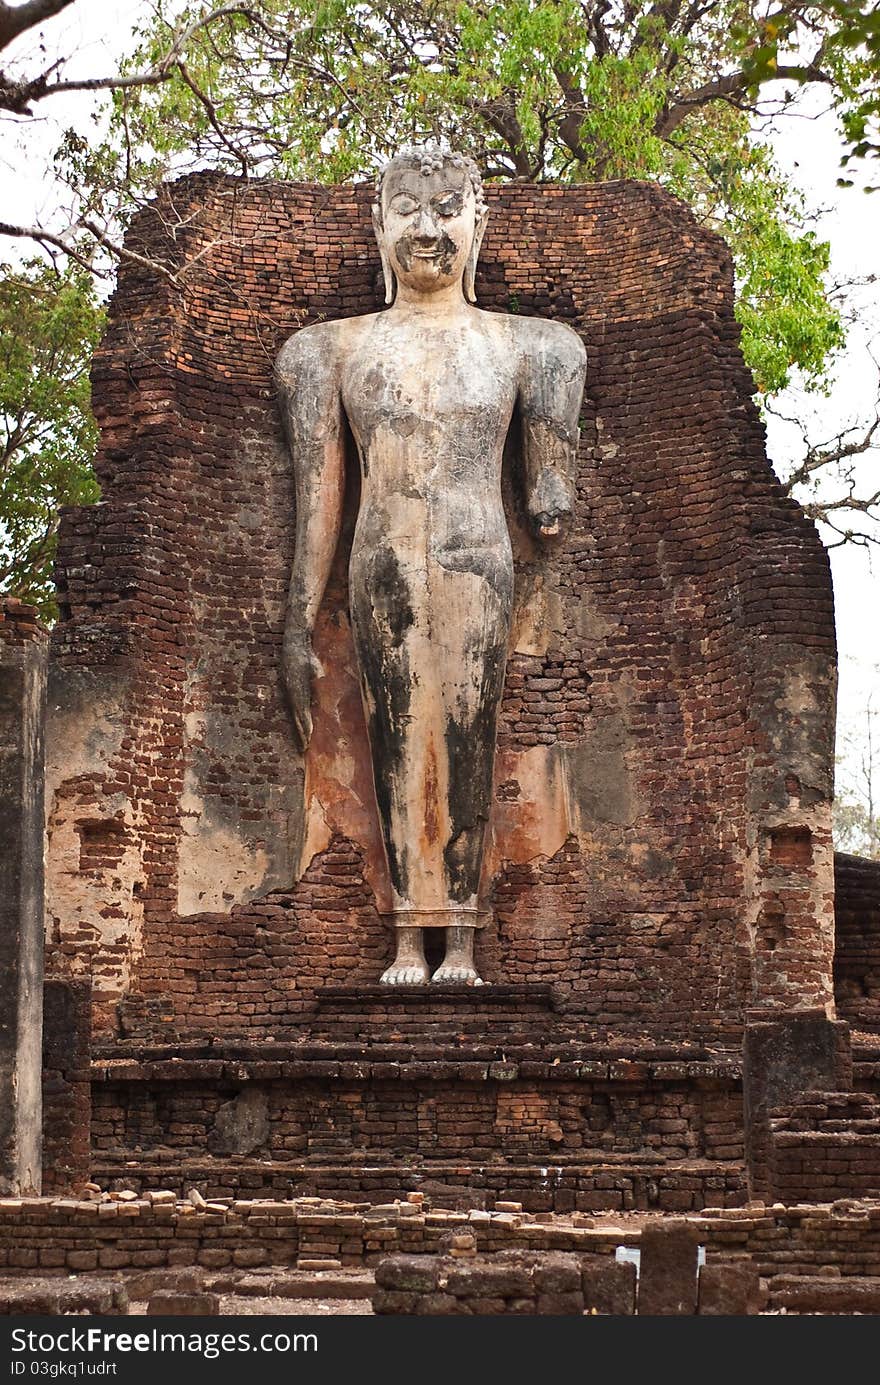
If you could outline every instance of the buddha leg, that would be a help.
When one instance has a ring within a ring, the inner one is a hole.
[[[482,572],[450,570],[433,561],[409,571],[387,548],[362,565],[352,563],[351,610],[367,719],[376,794],[393,893],[393,921],[399,935],[407,934],[401,962],[396,959],[383,978],[398,984],[414,984],[422,962],[411,960],[413,929],[445,927],[449,954],[435,975],[436,981],[477,981],[473,963],[473,925],[476,915],[484,836],[490,809],[496,720],[503,682],[509,623],[509,583],[499,593]]]

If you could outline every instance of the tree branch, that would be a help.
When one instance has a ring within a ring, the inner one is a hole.
[[[666,138],[694,111],[714,101],[745,95],[752,82],[742,69],[716,78],[691,92],[680,95],[659,116],[654,127],[654,133],[661,138]],[[774,69],[774,80],[787,78],[832,84],[832,78],[812,62],[804,65],[781,65]]]
[[[15,80],[0,72],[0,106],[18,115],[32,115],[31,104],[59,94],[107,90],[123,90],[161,84],[167,80],[178,65],[180,55],[188,42],[196,33],[213,25],[221,19],[237,15],[277,37],[264,23],[255,9],[243,4],[226,4],[199,18],[175,35],[166,53],[151,68],[141,73],[95,78],[74,79],[49,83],[49,79],[59,64],[53,66],[37,76],[26,80]]]
[[[114,241],[93,220],[84,220],[79,223],[114,259],[136,264],[160,275],[177,288],[180,288],[180,280],[176,273],[160,262],[141,255]],[[52,247],[59,250],[92,274],[99,273],[92,262],[67,239],[38,226],[29,227],[0,222],[0,235],[32,240],[43,247]]]
[[[29,0],[24,4],[14,7],[0,0],[0,50],[6,47],[16,38],[29,29],[58,14],[72,4],[74,0]]]
[[[554,67],[554,74],[563,94],[566,104],[565,112],[557,124],[557,133],[565,145],[579,162],[586,163],[589,155],[581,142],[580,134],[586,112],[586,102],[582,91],[567,69],[561,64]]]
[[[500,98],[490,102],[481,102],[475,99],[469,102],[471,109],[491,127],[501,138],[506,146],[517,177],[527,180],[532,174],[532,164],[512,102]]]
[[[196,97],[204,108],[211,125],[221,142],[240,163],[243,175],[247,175],[250,163],[247,155],[241,150],[227,137],[218,120],[215,106],[207,94],[203,92],[193,80],[184,61],[179,61],[176,66],[185,84]]]

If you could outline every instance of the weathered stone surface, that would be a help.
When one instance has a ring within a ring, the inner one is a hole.
[[[534,1285],[539,1292],[547,1294],[568,1294],[580,1292],[581,1286],[581,1272],[580,1265],[574,1257],[561,1254],[543,1257],[535,1266],[533,1273]]]
[[[90,1279],[79,1282],[66,1282],[58,1279],[17,1281],[7,1278],[0,1292],[0,1313],[14,1315],[62,1315],[75,1314],[124,1315],[128,1313],[130,1298],[126,1286],[107,1280]]]
[[[880,1310],[880,1277],[849,1277],[795,1276],[779,1275],[772,1280],[770,1286],[770,1305],[772,1309],[809,1314],[831,1314],[844,1313],[877,1314]]]
[[[535,1314],[542,1315],[558,1316],[565,1315],[582,1315],[584,1310],[584,1303],[582,1293],[579,1287],[577,1291],[538,1293],[535,1300]]]
[[[210,1292],[193,1293],[159,1289],[152,1294],[147,1305],[147,1314],[155,1316],[216,1316],[219,1312],[219,1296]]]
[[[465,1266],[460,1269],[450,1269],[445,1276],[445,1286],[448,1292],[462,1297],[487,1296],[516,1297],[531,1292],[532,1276],[529,1269],[500,1263],[496,1266],[483,1262],[478,1266]]]
[[[771,1109],[783,1107],[805,1093],[846,1089],[852,1085],[852,1061],[848,1026],[845,1022],[829,1020],[824,1011],[813,1010],[768,1019],[755,1019],[746,1026],[743,1055],[743,1081],[746,1157],[750,1197],[772,1200],[778,1195],[772,1185],[769,1143],[769,1122]]]
[[[42,1148],[41,1041],[43,970],[43,930],[44,736],[47,640],[31,608],[9,599],[0,602],[0,1195],[39,1193],[41,1186]]]
[[[880,1024],[880,862],[842,853],[835,853],[835,955],[834,959],[835,989],[838,1016],[859,1029],[875,1030]]]
[[[248,1086],[232,1100],[219,1107],[215,1116],[213,1130],[209,1139],[209,1145],[219,1152],[246,1155],[262,1147],[269,1137],[268,1100],[265,1091]]]
[[[698,1314],[705,1315],[739,1316],[759,1314],[763,1303],[758,1267],[746,1261],[733,1264],[705,1264],[700,1267],[698,1293]]]
[[[640,1316],[671,1315],[689,1315],[695,1313],[697,1298],[697,1251],[699,1232],[695,1224],[671,1218],[664,1222],[646,1224],[642,1233],[638,1296],[638,1312]]]
[[[431,1292],[419,1297],[416,1310],[420,1315],[437,1316],[455,1315],[467,1310],[462,1307],[462,1301],[449,1294],[438,1292]]]
[[[582,1260],[581,1277],[585,1314],[594,1313],[601,1315],[631,1315],[635,1313],[636,1282],[636,1265],[631,1262],[618,1262],[606,1256],[597,1262],[598,1257]]]
[[[72,1192],[84,1185],[91,1171],[91,1013],[92,990],[91,978],[52,975],[45,978],[43,1016],[43,1195]]]
[[[379,1261],[375,1274],[377,1286],[382,1289],[420,1292],[433,1291],[438,1286],[439,1267],[436,1258],[400,1256]]]
[[[135,1301],[147,1301],[159,1290],[187,1295],[198,1294],[204,1289],[202,1273],[191,1268],[173,1269],[163,1268],[127,1274],[124,1281],[129,1298]]]
[[[411,1314],[415,1312],[419,1296],[416,1292],[407,1292],[400,1290],[378,1289],[373,1292],[371,1299],[373,1312],[377,1314]]]

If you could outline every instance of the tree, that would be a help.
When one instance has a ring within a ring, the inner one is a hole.
[[[23,43],[37,24],[68,9],[76,0],[31,0],[14,7],[0,1],[0,54],[18,42],[0,77],[0,109],[25,122],[71,93],[109,102],[109,130],[104,137],[68,130],[56,154],[55,171],[73,203],[66,221],[29,226],[0,221],[0,235],[39,245],[51,256],[108,274],[116,258],[134,255],[123,243],[124,227],[165,176],[200,166],[329,182],[372,174],[380,159],[401,143],[437,137],[473,154],[487,178],[581,181],[622,177],[655,178],[688,202],[700,220],[725,235],[734,252],[744,351],[762,396],[773,396],[795,375],[820,392],[844,335],[840,312],[827,287],[828,247],[811,231],[802,200],[776,168],[770,148],[755,134],[761,113],[791,108],[801,85],[819,85],[837,104],[856,153],[869,153],[878,68],[870,13],[848,0],[576,0],[338,0],[146,0],[133,51],[115,72],[80,78]],[[810,497],[815,515],[824,519],[821,498]]]
[[[82,236],[119,251],[118,225],[169,170],[201,165],[330,181],[366,174],[402,140],[439,136],[472,153],[488,178],[591,180],[621,177],[657,178],[689,202],[703,221],[724,231],[737,257],[744,349],[761,393],[774,393],[786,384],[795,366],[815,388],[824,385],[829,357],[844,340],[839,315],[824,289],[829,250],[803,225],[804,209],[749,128],[757,106],[758,57],[769,52],[768,35],[814,34],[810,55],[791,65],[772,58],[773,77],[793,84],[776,102],[787,105],[799,81],[823,83],[852,103],[855,64],[819,5],[790,0],[771,23],[756,0],[502,0],[489,6],[481,0],[323,0],[207,4],[202,0],[153,0],[135,51],[119,73],[102,78],[65,79],[61,72],[23,67],[0,82],[0,104],[22,115],[72,90],[112,92],[112,136],[99,145],[70,133],[59,153],[58,168],[79,197],[77,225],[72,235],[34,227],[17,229],[82,256]],[[67,7],[62,0],[34,0],[19,9],[0,8],[0,27],[26,12],[55,13]]]
[[[869,696],[857,732],[850,730],[842,735],[838,765],[838,783],[833,812],[834,838],[837,849],[880,860],[880,733],[880,722],[873,698]]]
[[[91,277],[75,266],[61,276],[51,267],[33,261],[22,268],[0,267],[0,502],[0,588],[36,605],[47,619],[55,613],[51,570],[59,506],[96,501],[99,493],[91,467],[97,436],[91,409],[88,367],[104,321]]]
[[[68,148],[66,165],[79,185],[113,177],[120,204],[152,187],[158,171],[203,165],[330,182],[368,174],[400,143],[438,137],[472,154],[487,178],[581,181],[626,177],[656,178],[689,203],[702,221],[725,233],[736,256],[744,350],[761,394],[780,391],[797,367],[812,388],[824,387],[830,357],[844,340],[840,317],[825,288],[829,249],[806,226],[802,201],[774,166],[770,150],[752,137],[752,73],[745,60],[765,33],[754,0],[583,2],[579,0],[426,1],[332,0],[293,5],[284,0],[215,8],[213,24],[203,23],[204,4],[164,5],[159,0],[114,96],[113,132],[100,151]],[[776,75],[833,85],[848,72],[842,61],[826,70],[811,62],[790,68],[777,64]],[[794,12],[816,16],[817,7],[800,4]]]

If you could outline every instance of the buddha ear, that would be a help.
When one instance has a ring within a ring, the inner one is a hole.
[[[487,221],[488,212],[484,211],[475,225],[474,235],[470,252],[464,269],[463,287],[466,300],[471,303],[476,303],[475,282],[476,268]]]
[[[380,208],[378,204],[372,204],[372,224],[380,255],[385,289],[385,304],[389,305],[393,303],[395,295],[396,283],[395,278],[385,247]]]

